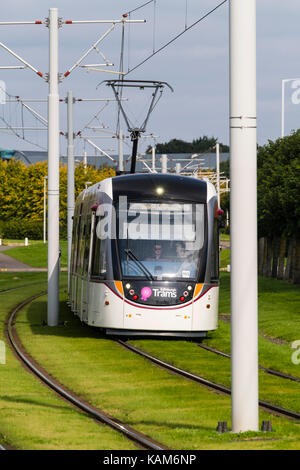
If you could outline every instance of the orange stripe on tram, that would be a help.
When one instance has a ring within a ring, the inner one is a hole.
[[[122,297],[124,293],[123,290],[122,282],[120,281],[114,281],[115,286],[118,291],[121,295]]]
[[[203,287],[203,284],[198,283],[197,285],[196,283],[196,285],[193,298],[196,298],[200,293]]]

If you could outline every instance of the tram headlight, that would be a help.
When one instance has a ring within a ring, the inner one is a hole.
[[[130,289],[131,285],[128,283],[125,285],[126,289]]]
[[[192,286],[190,284],[187,288],[188,291],[191,291],[192,290]]]
[[[158,187],[156,188],[156,192],[158,195],[162,195],[164,193],[164,189],[162,187]]]

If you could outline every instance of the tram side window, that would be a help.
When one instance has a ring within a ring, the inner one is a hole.
[[[89,256],[90,248],[91,228],[91,216],[88,216],[86,223],[85,236],[85,241],[83,259],[83,273],[85,276],[88,272]]]
[[[84,237],[84,228],[85,230],[84,222],[82,216],[80,216],[77,231],[77,235],[78,239],[77,244],[76,267],[76,270],[77,274],[82,274],[83,258]]]
[[[96,216],[95,227],[93,237],[93,247],[92,258],[91,277],[105,279],[106,277],[107,266],[106,259],[106,249],[107,239],[99,237],[100,231],[101,221],[104,217]]]
[[[71,271],[74,272],[75,265],[76,261],[76,246],[77,241],[76,237],[77,221],[77,217],[74,216],[73,220],[72,239],[71,258]]]
[[[218,219],[216,218],[214,219],[213,232],[213,242],[212,246],[211,265],[211,281],[217,281],[219,277],[219,234]]]
[[[75,234],[76,240],[75,244],[74,263],[74,272],[78,273],[79,254],[80,240],[81,222],[81,216],[78,216],[76,221]]]

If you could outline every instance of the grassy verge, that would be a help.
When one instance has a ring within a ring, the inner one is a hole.
[[[16,323],[17,330],[29,352],[56,377],[89,401],[143,432],[164,443],[172,449],[299,449],[299,425],[283,419],[271,417],[277,433],[234,435],[230,434],[218,435],[215,430],[218,420],[230,422],[230,399],[209,391],[202,387],[158,368],[142,358],[126,350],[111,340],[101,337],[98,330],[82,326],[63,304],[61,310],[61,319],[67,322],[67,327],[55,328],[41,327],[41,323],[45,316],[45,299],[38,299],[22,311]],[[179,345],[183,342],[165,342],[158,342],[161,350],[168,351],[171,344]],[[194,353],[199,357],[199,349],[195,344],[186,344],[194,349]],[[270,415],[263,412],[259,419],[270,419]]]
[[[21,262],[37,268],[42,268],[47,267],[47,251],[48,243],[44,244],[41,240],[41,242],[37,242],[29,246],[25,247],[25,246],[9,248],[8,250],[5,250],[5,254],[10,256],[15,259]],[[61,267],[67,267],[67,241],[61,239],[60,243],[61,253],[61,257],[60,259],[61,263]]]
[[[220,236],[220,240],[223,241],[230,241],[230,236],[229,234],[221,233]]]
[[[2,239],[2,244],[3,246],[18,245],[22,246],[25,242],[25,238],[24,240],[16,239]],[[29,246],[43,244],[43,241],[39,240],[28,240]]]
[[[289,343],[300,338],[300,291],[299,286],[293,285],[285,281],[279,281],[267,278],[259,277],[258,290],[258,307],[259,331],[263,334],[267,335],[271,337],[280,339]],[[221,273],[220,313],[230,314],[230,273]]]
[[[25,371],[7,346],[6,351],[6,364],[0,364],[0,443],[5,443],[17,449],[29,449],[33,450],[44,449],[68,450],[75,449],[134,449],[134,445],[118,434],[105,426],[100,426],[61,400],[51,391],[46,388],[36,379],[26,371]],[[27,282],[40,281],[38,285],[32,285],[8,294],[3,294],[0,298],[0,340],[4,340],[4,322],[9,310],[24,299],[39,292],[46,287],[46,273],[39,274],[23,273],[18,275],[19,279],[23,284]],[[10,281],[10,274],[0,275],[1,286]],[[63,274],[62,279],[65,284],[66,279]]]
[[[24,273],[19,273],[7,272],[0,275],[0,293],[1,297],[0,298],[2,303],[4,298],[3,296],[8,294],[2,292],[6,290],[18,288],[27,285],[32,285],[37,284],[45,279],[45,275],[43,274],[40,275],[35,273],[26,273],[24,276]]]

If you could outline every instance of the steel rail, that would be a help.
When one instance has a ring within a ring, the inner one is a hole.
[[[167,450],[168,448],[120,421],[119,420],[88,404],[83,402],[74,394],[64,389],[63,385],[58,383],[52,378],[44,373],[39,366],[33,363],[22,350],[17,343],[20,341],[14,328],[14,324],[17,313],[23,308],[34,300],[43,295],[45,295],[45,291],[27,299],[22,302],[9,313],[6,329],[7,337],[10,345],[20,361],[27,366],[30,370],[50,388],[55,391],[58,395],[74,405],[82,411],[86,413],[92,418],[105,424],[124,435],[129,439],[147,449],[154,450]]]
[[[182,369],[176,367],[171,364],[161,360],[121,340],[116,340],[119,344],[131,351],[145,358],[159,366],[179,375],[203,385],[212,390],[220,392],[227,395],[231,396],[231,390],[223,385],[212,382],[202,377]],[[290,410],[281,407],[265,401],[259,400],[259,406],[264,409],[271,412],[300,421],[300,413]]]
[[[37,282],[34,282],[12,288],[4,290],[0,290],[0,295],[13,291],[33,285],[41,284],[41,281]],[[46,282],[45,280],[44,282]]]
[[[300,382],[300,378],[298,377],[292,376],[269,368],[259,365],[259,369],[271,375],[277,376],[277,377],[297,382]],[[218,350],[206,345],[204,345],[200,343],[196,343],[199,347],[215,354],[226,358],[231,359],[231,356],[228,354]]]

